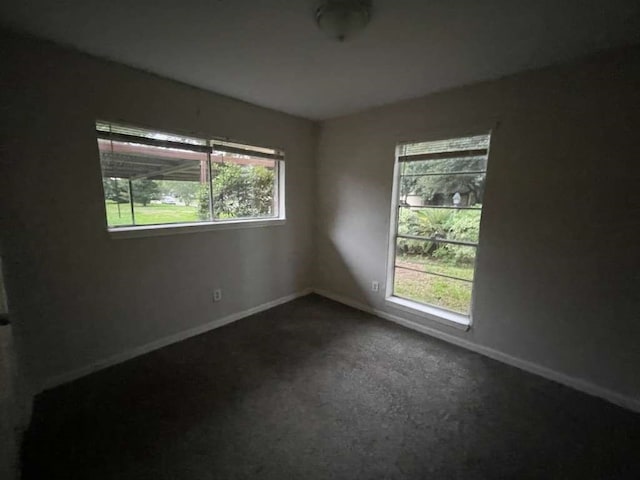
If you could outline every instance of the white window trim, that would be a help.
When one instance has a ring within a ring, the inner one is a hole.
[[[261,218],[240,218],[224,220],[214,220],[183,223],[173,223],[116,227],[111,227],[106,224],[106,210],[105,214],[106,231],[112,239],[122,239],[174,235],[214,231],[286,225],[286,183],[285,178],[286,154],[283,149],[271,147],[263,147],[281,151],[283,155],[283,160],[277,160],[276,166],[277,176],[278,216]],[[209,138],[205,135],[181,133],[171,130],[158,130],[154,128],[143,126],[132,126],[132,127],[169,134],[182,135],[204,139]],[[209,141],[230,141],[225,137],[211,137]],[[95,122],[110,123],[127,126],[127,122],[113,122],[101,120]],[[247,143],[237,142],[244,145],[252,145]]]
[[[108,233],[111,239],[122,239],[171,235],[213,231],[262,227],[285,225],[286,219],[282,217],[280,218],[243,219],[223,221],[165,224],[123,227],[113,228],[108,228]]]
[[[387,305],[398,309],[419,317],[434,321],[465,330],[469,330],[472,323],[471,319],[472,309],[469,316],[455,313],[448,310],[395,296],[393,293],[394,287],[397,224],[399,208],[398,207],[399,199],[400,177],[399,173],[400,165],[398,161],[398,156],[399,148],[396,147],[394,163],[392,194],[388,241],[387,268],[387,272],[385,290],[385,300]]]
[[[390,296],[385,299],[388,306],[404,311],[413,315],[433,321],[462,330],[467,331],[471,328],[471,316],[456,313],[448,310],[425,304],[394,296]]]
[[[436,140],[444,138],[451,138],[472,135],[488,131],[493,142],[493,134],[500,122],[496,122],[488,128],[478,128],[458,130],[445,130],[437,132],[433,132],[422,139],[414,142],[401,141],[396,144],[394,163],[392,193],[388,241],[387,266],[385,292],[385,301],[388,306],[401,310],[421,318],[434,321],[466,331],[470,329],[473,323],[473,315],[475,303],[475,284],[472,290],[469,313],[465,315],[432,305],[414,301],[393,295],[395,270],[396,238],[397,231],[400,178],[399,171],[400,167],[399,156],[399,146],[408,143],[416,143]],[[478,258],[476,254],[475,265],[477,265]],[[478,243],[477,253],[481,244]]]

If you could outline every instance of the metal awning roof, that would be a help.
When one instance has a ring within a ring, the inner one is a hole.
[[[206,163],[209,157],[207,153],[152,146],[98,139],[103,177],[111,178],[167,180],[199,182],[206,177],[207,167]],[[214,152],[211,156],[211,160],[218,163],[227,162],[249,165],[259,165],[269,168],[274,168],[275,164],[274,160],[250,157],[243,155]]]
[[[147,129],[97,121],[96,127],[103,177],[113,178],[188,181],[200,182],[206,180],[209,170],[208,161],[219,163],[230,163],[275,168],[277,161],[284,160],[284,153],[279,150],[242,144],[225,140],[207,140],[188,136],[152,131]]]
[[[134,180],[143,178],[157,180],[200,181],[201,173],[201,165],[199,161],[190,161],[186,162],[172,161],[165,158],[148,156],[142,157],[131,155],[106,152],[101,152],[101,161],[103,176],[107,177],[124,178]]]

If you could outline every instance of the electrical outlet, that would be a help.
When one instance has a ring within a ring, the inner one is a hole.
[[[371,290],[374,292],[378,292],[379,290],[379,282],[377,281],[372,281],[371,284]]]
[[[213,292],[213,301],[216,302],[221,301],[222,299],[222,290],[220,289],[215,289]]]

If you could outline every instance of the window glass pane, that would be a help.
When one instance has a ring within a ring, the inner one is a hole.
[[[122,134],[158,140],[165,140],[175,142],[187,143],[193,145],[207,146],[207,141],[205,140],[182,135],[170,134],[137,127],[118,125],[102,122],[96,122],[96,130],[108,133]]]
[[[476,247],[464,246],[398,238],[396,245],[396,257],[395,264],[404,268],[426,272],[434,273],[465,280],[473,280],[476,251]]]
[[[125,226],[129,226],[133,225],[132,214],[131,216],[129,184],[127,179],[112,177],[103,177],[103,186],[105,197],[105,205],[107,217],[107,223],[109,227]]]
[[[412,161],[405,161],[401,162],[402,168],[401,175],[418,175],[438,173],[473,172],[482,171],[486,170],[486,155],[481,156],[469,157],[461,158],[439,159]]]
[[[411,300],[439,307],[466,315],[470,312],[472,283],[404,269],[396,267],[394,278],[394,295]]]
[[[102,170],[108,223],[109,227],[197,222],[210,220],[208,170],[206,153],[125,142],[120,142],[98,139]],[[129,181],[133,191],[129,193]],[[124,214],[123,203],[128,213]],[[131,203],[133,203],[133,216],[131,212]],[[123,193],[126,186],[126,199]]]
[[[398,234],[426,237],[430,238],[478,243],[481,214],[481,210],[471,209],[407,207],[400,207],[398,218]]]
[[[276,155],[280,157],[283,157],[283,152],[275,149],[264,147],[260,147],[252,145],[248,145],[234,142],[224,141],[214,141],[213,143],[214,149],[220,153],[226,152],[231,153],[239,153],[232,150],[237,149],[256,153],[260,153],[268,155]],[[262,158],[265,156],[255,155],[258,157]]]
[[[133,194],[136,225],[147,225],[177,223],[187,223],[210,220],[209,205],[209,185],[205,177],[203,182],[197,181],[181,181],[140,179],[133,182]]]
[[[480,207],[483,199],[486,181],[486,173],[479,174],[455,174],[420,176],[402,175],[400,179],[399,198],[399,205],[424,205],[472,207]]]
[[[479,135],[463,137],[459,137],[441,140],[415,143],[402,145],[401,150],[401,155],[411,155],[427,153],[438,153],[452,151],[462,151],[480,149],[487,149],[489,146],[490,134]]]
[[[284,173],[284,152],[270,148],[253,146],[234,142],[210,140],[97,121],[96,127],[102,172],[108,227],[204,222],[229,219],[271,218],[280,216],[280,197],[278,188]]]
[[[490,134],[478,135],[399,145],[398,150],[397,226],[394,239],[394,268],[393,295],[417,302],[438,307],[466,315],[470,314],[476,255],[479,241],[479,233],[486,179]]]
[[[274,217],[278,216],[277,182],[278,174],[278,161],[244,155],[225,153],[214,151],[212,159],[213,210],[215,219],[255,218]]]

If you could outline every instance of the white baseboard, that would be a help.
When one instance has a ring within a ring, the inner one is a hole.
[[[601,398],[622,407],[640,413],[640,398],[633,398],[602,387],[582,379],[570,376],[532,362],[518,358],[488,347],[477,344],[425,325],[376,309],[346,297],[321,289],[313,289],[314,293],[354,308],[418,331],[475,352],[501,362],[564,385],[587,394]]]
[[[309,288],[299,292],[279,298],[274,300],[212,321],[168,336],[97,361],[89,365],[48,378],[43,384],[37,393],[72,381],[107,367],[115,365],[136,357],[186,339],[223,326],[249,316],[288,302],[300,297],[310,294],[313,290]]]
[[[570,376],[532,362],[518,358],[485,346],[480,345],[417,322],[373,308],[349,298],[326,290],[310,288],[215,320],[103,359],[81,368],[48,378],[38,391],[46,390],[72,381],[104,368],[115,365],[166,346],[217,328],[314,292],[324,297],[437,338],[523,370],[562,384],[587,394],[592,395],[633,411],[640,412],[640,399],[629,397],[578,378]]]

